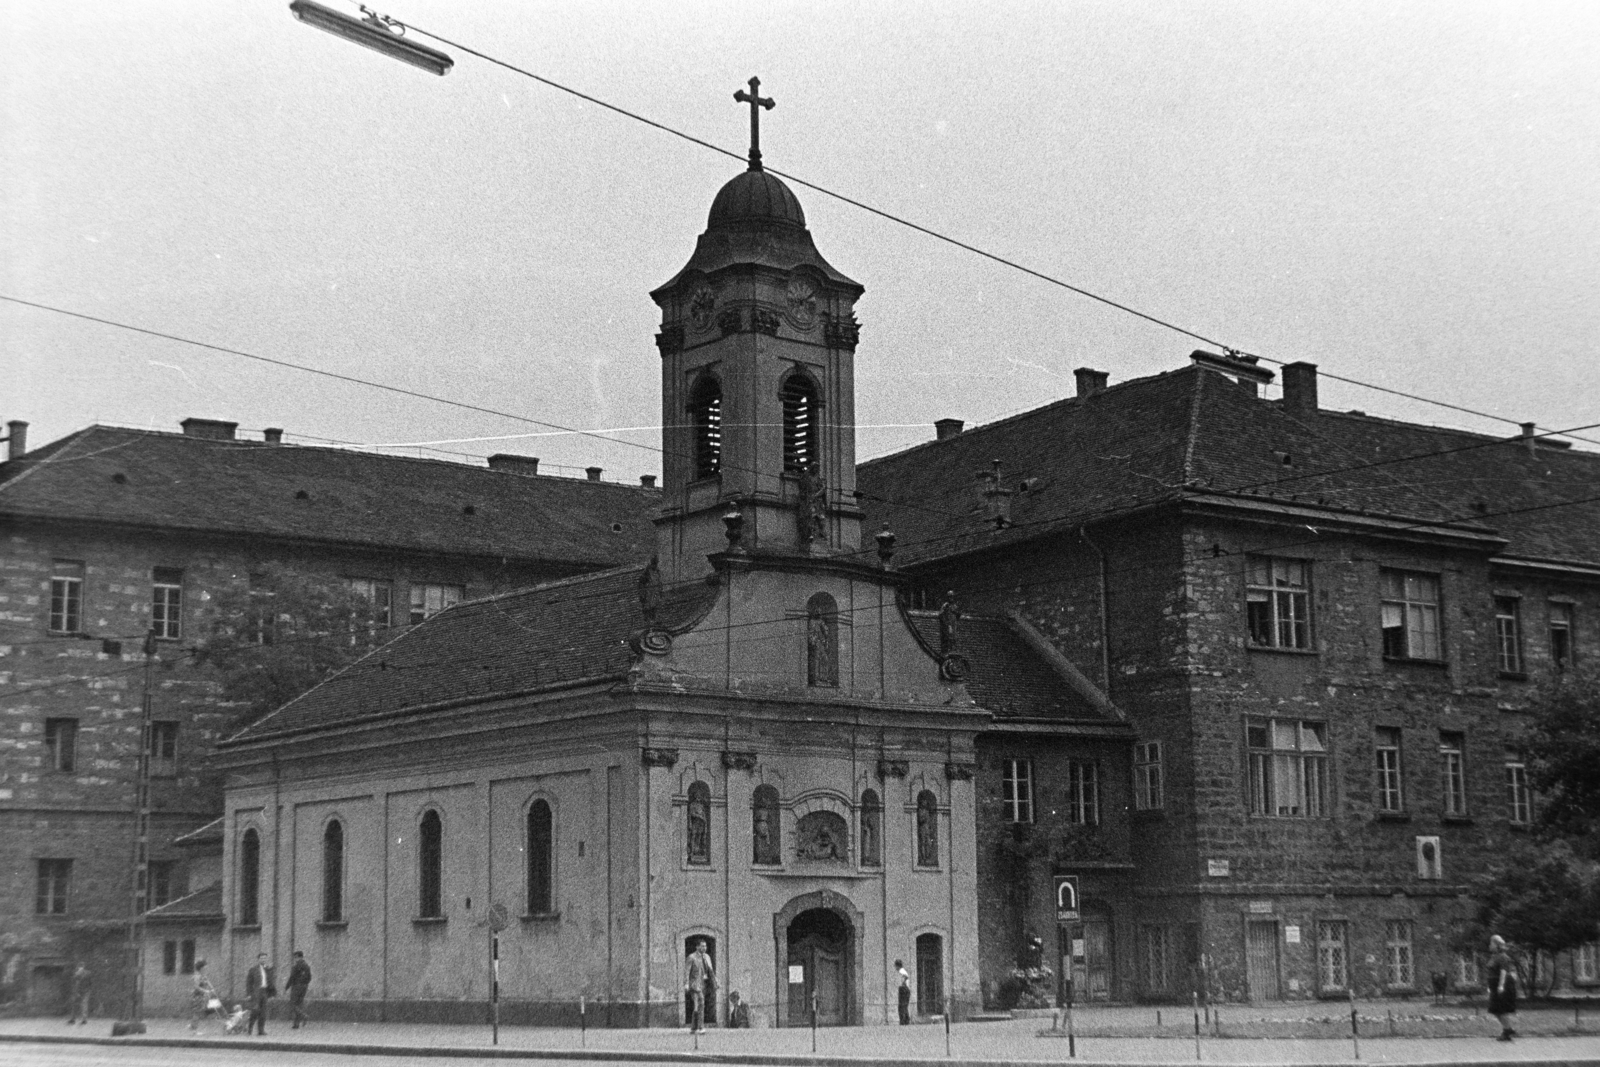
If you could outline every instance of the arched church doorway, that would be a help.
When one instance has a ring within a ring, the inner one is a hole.
[[[851,1020],[853,955],[854,938],[850,923],[838,912],[827,908],[812,908],[798,914],[788,925],[786,974],[788,994],[787,1025],[809,1027],[815,1010],[817,1026],[847,1025]]]
[[[708,934],[694,934],[685,938],[683,943],[684,967],[683,973],[687,977],[689,970],[689,959],[694,953],[697,945],[703,942],[706,947],[706,952],[712,963],[713,978],[704,984],[704,1026],[711,1027],[717,1025],[718,1011],[718,978],[721,972],[717,968],[717,938]],[[683,995],[683,1023],[688,1024],[693,1016],[693,999],[691,991],[686,988]]]

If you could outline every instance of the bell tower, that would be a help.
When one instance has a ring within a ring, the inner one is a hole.
[[[664,581],[688,580],[709,572],[708,554],[731,550],[765,556],[828,557],[858,552],[862,516],[856,504],[853,369],[858,330],[853,308],[864,287],[833,268],[817,251],[798,200],[782,181],[763,170],[759,145],[759,110],[775,107],[754,78],[734,98],[751,106],[751,144],[748,169],[724,185],[713,200],[706,229],[684,269],[651,294],[663,313],[657,343],[661,355],[663,412],[663,508],[657,520],[658,549]]]

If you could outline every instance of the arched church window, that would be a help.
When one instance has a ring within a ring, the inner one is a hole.
[[[260,924],[259,902],[260,898],[260,836],[254,828],[246,830],[241,839],[238,864],[239,885],[237,894],[238,906],[237,924],[243,926],[256,926]]]
[[[859,816],[859,847],[862,866],[880,866],[882,862],[882,829],[883,807],[880,797],[873,789],[863,790],[861,797]]]
[[[342,895],[344,876],[344,834],[340,819],[331,819],[326,826],[323,834],[322,877],[322,922],[337,922],[343,920],[343,906]]]
[[[429,809],[421,818],[419,826],[418,865],[419,883],[418,914],[419,918],[439,918],[443,917],[442,898],[442,821],[437,810]]]
[[[526,907],[528,915],[545,915],[553,912],[553,816],[549,802],[541,798],[533,801],[527,811],[527,894]]]
[[[837,604],[829,594],[819,591],[807,603],[806,628],[807,682],[809,686],[835,686],[839,685],[838,611]]]
[[[916,806],[916,861],[918,866],[936,867],[939,863],[937,799],[931,791],[924,790],[918,794]]]
[[[780,390],[783,426],[783,455],[784,471],[794,473],[810,470],[820,462],[818,426],[818,399],[816,386],[809,376],[797,371],[786,378]]]
[[[687,862],[694,864],[707,864],[711,863],[710,846],[710,788],[705,782],[697,781],[689,785],[686,819]]]
[[[722,392],[719,381],[714,375],[704,374],[696,385],[691,396],[689,414],[694,436],[694,478],[704,478],[715,474],[720,470],[722,451]]]
[[[760,785],[754,792],[752,808],[752,858],[754,863],[775,865],[781,862],[781,845],[779,819],[779,797],[776,788],[770,785]]]

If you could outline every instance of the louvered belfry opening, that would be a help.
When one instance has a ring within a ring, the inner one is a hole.
[[[810,469],[820,461],[818,445],[818,406],[815,386],[808,377],[797,373],[786,378],[781,390],[783,421],[783,455],[785,471],[796,473]]]
[[[722,451],[722,395],[719,380],[707,374],[695,387],[689,407],[689,413],[694,432],[694,477],[701,478],[712,476],[720,471]]]

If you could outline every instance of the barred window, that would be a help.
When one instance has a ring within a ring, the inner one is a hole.
[[[1320,921],[1316,923],[1317,933],[1317,959],[1319,992],[1342,992],[1348,988],[1348,924],[1343,921]]]
[[[1098,825],[1100,820],[1100,810],[1098,764],[1092,761],[1073,760],[1068,762],[1066,813],[1069,822],[1082,825]]]
[[[1520,621],[1519,617],[1520,605],[1518,598],[1498,596],[1495,600],[1495,627],[1497,646],[1497,656],[1499,671],[1504,674],[1522,674],[1523,662]]]
[[[182,635],[182,587],[183,573],[181,569],[171,568],[155,568],[153,572],[152,613],[151,629],[155,637],[163,639],[179,639]]]
[[[1441,759],[1441,786],[1444,815],[1463,816],[1467,814],[1467,800],[1465,784],[1464,757],[1465,738],[1463,734],[1445,731],[1440,734],[1439,750]]]
[[[1270,719],[1248,721],[1247,726],[1247,744],[1249,751],[1249,785],[1252,814],[1282,817],[1324,817],[1327,813],[1328,750],[1326,740],[1326,724],[1318,722]]]
[[[1380,575],[1383,655],[1388,658],[1434,660],[1442,659],[1440,616],[1439,580],[1437,576],[1392,570],[1381,570]]]
[[[1532,804],[1525,763],[1518,759],[1508,759],[1505,764],[1505,774],[1507,789],[1508,811],[1510,822],[1520,825],[1529,825],[1532,820]]]
[[[1159,740],[1139,743],[1135,746],[1134,767],[1135,807],[1140,810],[1160,809],[1164,806],[1162,744]]]
[[[1030,760],[1009,759],[1003,761],[1002,800],[1004,821],[1011,823],[1034,823],[1033,785],[1032,764]]]
[[[1390,920],[1385,923],[1385,937],[1387,972],[1387,983],[1390,988],[1409,989],[1415,985],[1412,934],[1412,923],[1407,920]]]
[[[1401,729],[1389,727],[1377,727],[1376,732],[1376,796],[1378,810],[1397,812],[1403,811]]]
[[[82,615],[85,566],[82,561],[54,560],[50,583],[50,607],[48,629],[54,632],[67,633],[79,633],[83,631]]]
[[[1247,613],[1251,643],[1259,646],[1298,649],[1310,649],[1309,620],[1308,564],[1304,561],[1253,556],[1248,558]]]
[[[1141,937],[1143,944],[1141,959],[1144,989],[1147,994],[1158,995],[1169,992],[1173,976],[1169,927],[1162,925],[1146,925],[1141,928]]]

